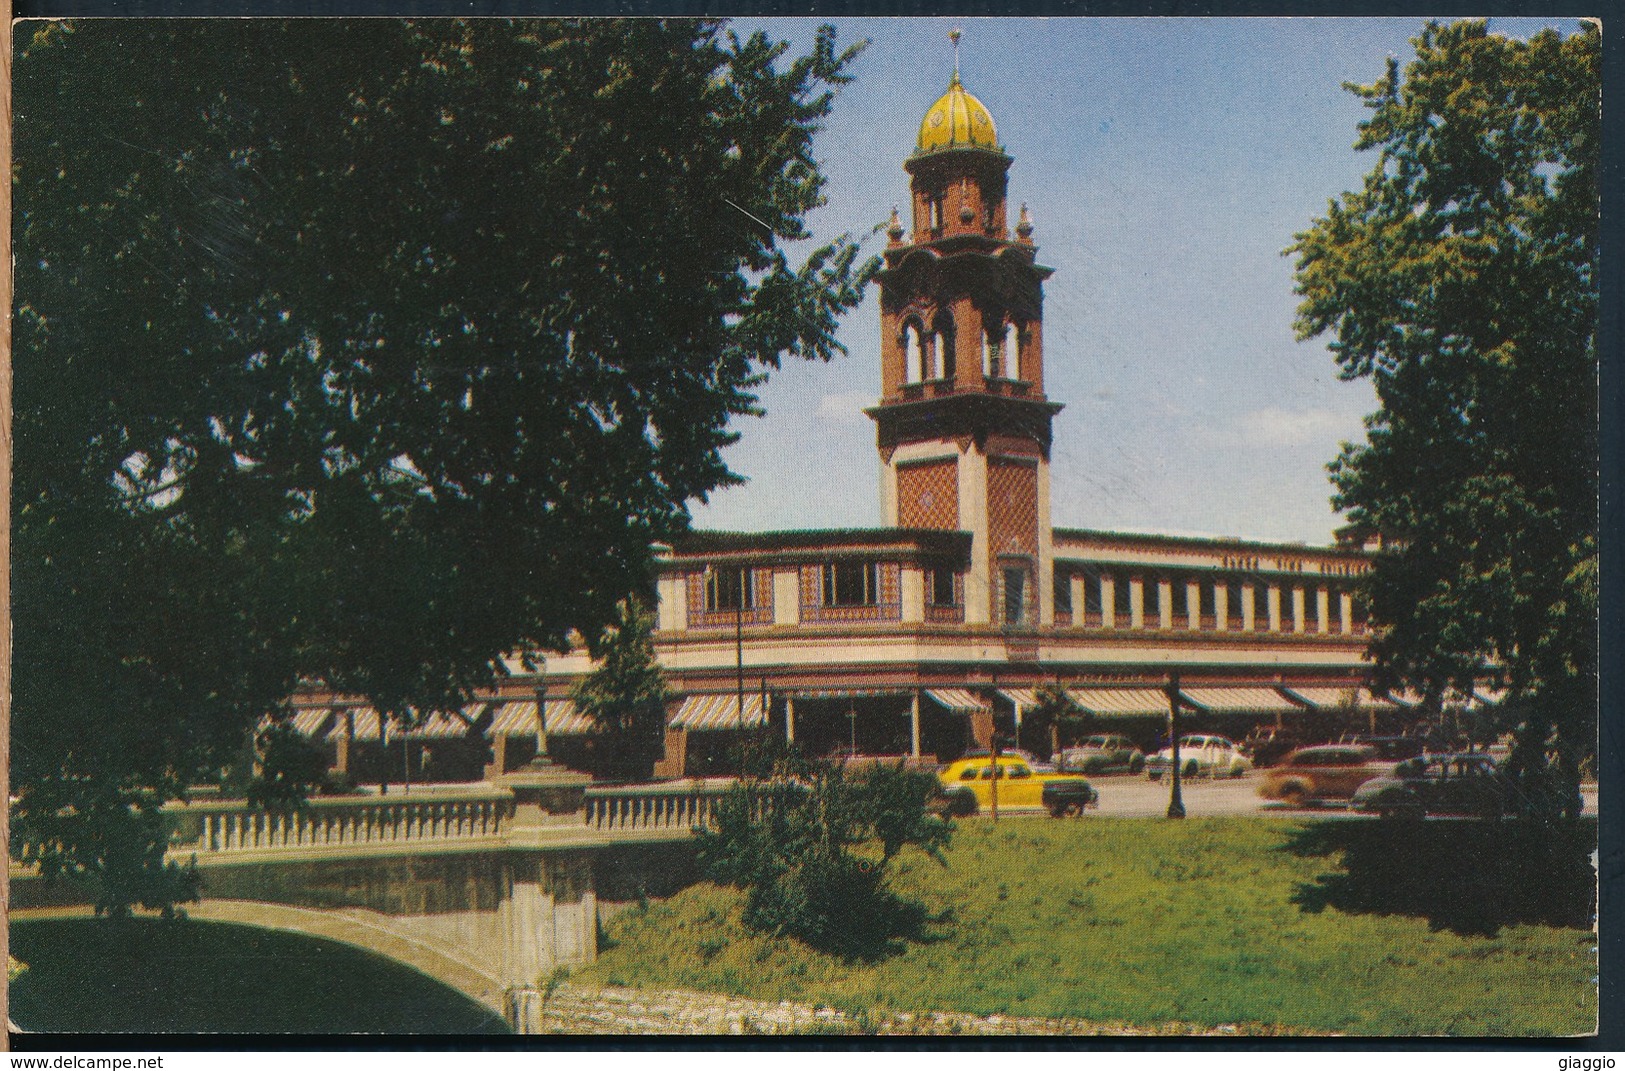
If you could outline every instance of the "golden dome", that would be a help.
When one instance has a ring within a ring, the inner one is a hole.
[[[951,80],[949,90],[930,107],[921,123],[916,152],[926,153],[949,149],[975,147],[997,150],[998,146],[994,122],[988,109],[976,98],[964,89],[956,72]]]

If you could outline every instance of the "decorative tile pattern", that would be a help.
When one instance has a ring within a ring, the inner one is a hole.
[[[898,522],[901,527],[953,530],[958,529],[957,462],[948,459],[897,467]]]

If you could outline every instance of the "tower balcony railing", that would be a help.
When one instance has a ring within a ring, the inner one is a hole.
[[[989,377],[984,377],[984,386],[987,393],[1007,397],[1027,397],[1032,391],[1033,383],[1024,380]]]

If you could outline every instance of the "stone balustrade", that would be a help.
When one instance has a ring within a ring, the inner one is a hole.
[[[171,824],[171,851],[217,857],[224,854],[413,844],[448,845],[461,841],[502,840],[516,834],[514,792],[502,784],[427,788],[411,794],[311,798],[299,807],[280,811],[251,808],[242,800],[198,799],[165,807]],[[691,784],[588,788],[577,829],[600,836],[623,837],[684,835],[711,820],[713,805],[725,790],[720,786]],[[572,823],[551,826],[563,833]]]
[[[173,823],[172,850],[214,854],[327,847],[439,842],[498,837],[505,833],[514,811],[510,792],[495,787],[460,790],[435,789],[420,796],[364,796],[309,799],[302,807],[280,812],[250,808],[243,800],[226,800],[172,804],[166,809]]]
[[[614,833],[684,832],[709,823],[715,803],[724,793],[724,788],[705,786],[643,786],[619,788],[595,788],[587,790],[585,820],[587,827],[595,832]]]

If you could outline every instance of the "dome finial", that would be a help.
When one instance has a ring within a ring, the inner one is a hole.
[[[1024,241],[1029,241],[1034,228],[1029,214],[1027,205],[1023,203],[1020,210],[1020,214],[1016,230],[1020,239]]]
[[[951,85],[960,85],[959,66],[959,43],[963,33],[961,29],[955,28],[950,30],[948,35],[953,43],[954,49],[954,64]]]
[[[887,230],[888,236],[893,243],[901,242],[904,232],[903,224],[900,218],[898,207],[894,204]]]

